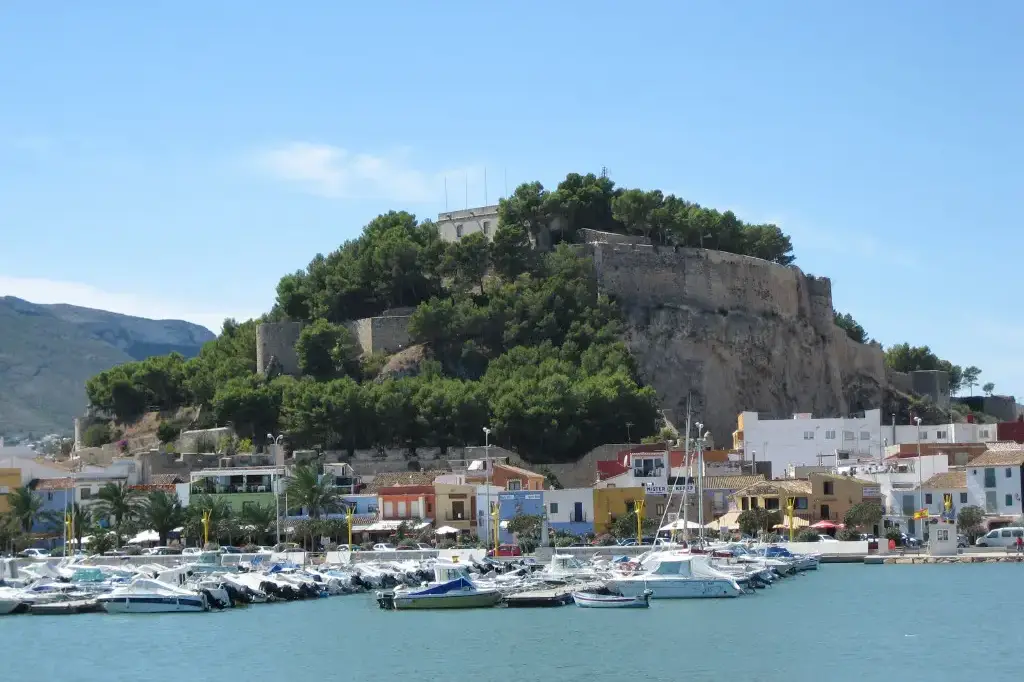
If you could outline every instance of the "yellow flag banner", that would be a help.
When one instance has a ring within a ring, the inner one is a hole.
[[[913,518],[916,519],[929,518],[929,513],[927,509],[923,509],[915,512]]]

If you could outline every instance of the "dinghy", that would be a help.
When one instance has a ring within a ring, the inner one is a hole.
[[[611,595],[577,592],[572,595],[574,601],[577,606],[589,608],[648,608],[652,590],[646,589],[639,596],[631,597],[626,597],[618,595]]]

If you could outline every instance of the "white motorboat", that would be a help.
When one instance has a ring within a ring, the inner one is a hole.
[[[27,610],[29,604],[24,598],[20,590],[6,587],[0,587],[0,615],[6,615]]]
[[[156,580],[140,578],[124,586],[114,589],[109,593],[98,598],[99,602],[108,613],[158,613],[181,612],[201,612],[209,610],[209,604],[205,595],[194,591],[172,586]]]
[[[653,593],[650,589],[642,591],[641,595],[633,597],[577,592],[572,595],[574,601],[577,606],[588,608],[648,608],[650,598]]]
[[[653,599],[704,598],[737,597],[745,591],[734,577],[712,567],[706,556],[675,551],[665,552],[654,552],[646,556],[637,570],[612,578],[608,583],[609,587],[623,596],[634,597],[642,595],[645,590],[651,590]]]
[[[434,567],[435,580],[418,588],[399,587],[392,591],[377,592],[376,596],[380,608],[390,610],[487,608],[495,606],[502,600],[502,593],[495,589],[480,588],[472,582],[465,567],[455,563],[437,562]]]

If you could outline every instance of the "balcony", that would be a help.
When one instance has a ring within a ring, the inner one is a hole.
[[[584,523],[589,521],[585,513],[578,513],[574,512],[569,514],[569,523]]]

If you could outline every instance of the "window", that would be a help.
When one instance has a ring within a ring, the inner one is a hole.
[[[750,497],[742,497],[741,500],[741,510],[745,511],[750,509]]]
[[[463,225],[461,224],[457,224],[456,227],[456,237],[460,239],[463,235]]]
[[[663,515],[665,510],[665,505],[663,504],[657,504],[656,507],[656,514],[659,516]]]
[[[805,497],[795,497],[794,509],[799,510],[808,510],[808,499]]]
[[[1005,468],[1005,477],[1007,478],[1011,478],[1012,476],[1012,468]]]
[[[996,491],[986,491],[985,498],[985,511],[988,513],[994,513],[997,511],[996,496]]]
[[[398,518],[405,518],[407,514],[407,507],[406,502],[400,500],[397,504],[397,514]]]
[[[925,501],[925,505],[926,504],[930,505],[932,502],[932,494],[930,493],[926,493],[924,497]]]
[[[980,437],[983,438],[988,438],[989,436],[989,430],[985,429],[984,429],[980,431]]]
[[[1006,494],[1005,497],[1005,506],[1012,506],[1013,504],[1013,498],[1012,494]]]
[[[904,516],[913,516],[915,509],[915,495],[903,495],[903,499],[902,510]]]
[[[834,430],[826,430],[825,434],[825,438],[828,440],[835,440],[836,438],[836,431]]]
[[[844,431],[844,441],[851,441],[855,440],[855,435],[853,431]]]
[[[947,432],[945,431],[936,431],[936,439],[940,439],[939,440],[948,438],[947,437]]]
[[[389,501],[384,502],[384,518],[391,518],[393,515],[393,503]]]
[[[378,512],[379,510],[378,505],[374,504],[369,504],[367,509],[367,513],[374,514]]]
[[[825,481],[823,485],[824,485],[824,495],[829,496],[834,494],[834,483],[831,481]]]
[[[90,487],[85,487],[80,489],[80,499],[85,500],[90,499],[92,491]]]
[[[1000,531],[1000,536],[1003,537],[1012,537],[1011,531],[1007,529],[1004,529]]]
[[[780,502],[778,498],[765,498],[765,509],[770,510],[776,510],[780,509]]]
[[[993,488],[996,486],[995,475],[995,468],[985,468],[984,471],[984,487],[989,488]]]
[[[937,541],[944,542],[949,542],[949,529],[941,529],[937,531]]]
[[[507,483],[507,490],[512,491],[517,491],[522,490],[522,482],[518,479],[510,479]]]
[[[557,514],[558,512],[558,503],[554,502],[552,502],[549,506],[549,513],[552,514]]]
[[[870,440],[870,432],[868,431],[861,431],[860,434],[860,439],[863,440]]]
[[[432,506],[431,502],[428,501],[424,504],[426,504],[426,512],[427,514],[431,514],[433,510],[432,511]]]
[[[815,435],[814,431],[805,431],[804,430],[803,435],[804,440],[814,440]]]
[[[53,494],[52,492],[48,492],[47,495],[47,499],[48,501],[52,501],[53,499]]]
[[[967,504],[968,500],[968,496],[967,493],[960,493],[960,504]]]
[[[482,231],[485,236],[489,235],[490,227],[490,222],[488,221],[483,221],[482,224]]]

